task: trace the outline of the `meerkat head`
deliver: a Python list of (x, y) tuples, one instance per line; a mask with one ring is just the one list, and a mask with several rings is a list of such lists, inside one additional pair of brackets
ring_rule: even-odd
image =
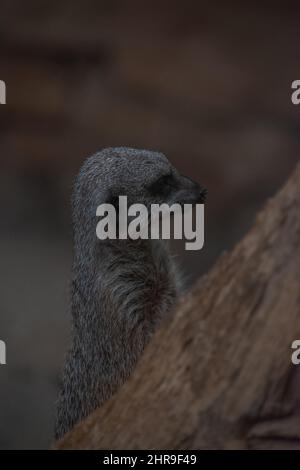
[(92, 198), (96, 204), (114, 202), (121, 195), (126, 195), (128, 199), (128, 204), (141, 203), (147, 205), (155, 203), (166, 203), (170, 204), (177, 203), (204, 203), (207, 190), (186, 176), (181, 175), (169, 161), (164, 154), (154, 151), (141, 150), (121, 147), (122, 148), (107, 148), (87, 159), (82, 167), (77, 180), (77, 196), (90, 203)]
[(189, 204), (204, 203), (207, 190), (187, 177), (180, 174), (162, 153), (151, 151), (126, 148), (107, 148), (87, 159), (78, 175), (73, 194), (73, 216), (76, 223), (81, 223), (84, 227), (88, 227), (95, 217), (97, 208), (100, 204), (107, 203), (117, 207), (120, 196), (127, 196), (128, 205), (140, 203), (148, 208), (153, 204)]

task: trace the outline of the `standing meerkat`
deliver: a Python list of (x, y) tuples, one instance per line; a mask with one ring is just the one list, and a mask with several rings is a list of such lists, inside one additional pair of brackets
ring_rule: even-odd
[(143, 203), (148, 207), (154, 203), (203, 203), (206, 191), (191, 180), (179, 174), (162, 153), (125, 148), (108, 148), (92, 156), (83, 164), (75, 183), (72, 201), (74, 241), (74, 255), (71, 296), (71, 311), (73, 323), (73, 335), (71, 348), (67, 356), (57, 408), (55, 431), (56, 438), (60, 438), (76, 424), (107, 400), (130, 375), (158, 323), (170, 310), (176, 301), (180, 287), (178, 272), (170, 255), (166, 240), (99, 240), (96, 236), (96, 208), (103, 203), (114, 203), (120, 194), (128, 197), (128, 206), (135, 203)]

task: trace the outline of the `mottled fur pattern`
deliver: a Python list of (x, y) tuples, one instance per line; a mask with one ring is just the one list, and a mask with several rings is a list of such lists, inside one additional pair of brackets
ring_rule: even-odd
[[(119, 195), (127, 195), (129, 204), (141, 202), (148, 206), (152, 203), (191, 201), (191, 195), (196, 203), (202, 189), (190, 180), (180, 175), (171, 165), (164, 155), (156, 152), (123, 148), (103, 150), (88, 159), (84, 164), (76, 180), (73, 193), (74, 258), (71, 297), (71, 311), (73, 323), (72, 345), (66, 361), (58, 404), (55, 431), (56, 438), (60, 438), (76, 424), (107, 400), (130, 375), (157, 325), (175, 303), (180, 288), (177, 270), (170, 255), (166, 241), (156, 240), (99, 240), (96, 236), (96, 209), (99, 204), (112, 201)], [(171, 174), (173, 184), (163, 183), (161, 194), (157, 188), (162, 178)]]

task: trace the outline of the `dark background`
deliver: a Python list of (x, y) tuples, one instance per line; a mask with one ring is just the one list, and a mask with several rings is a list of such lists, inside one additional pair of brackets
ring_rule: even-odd
[(7, 343), (7, 365), (0, 368), (0, 448), (42, 448), (51, 445), (54, 404), (57, 392), (58, 379), (69, 339), (68, 286), (71, 261), (71, 239), (69, 202), (72, 180), (85, 156), (107, 146), (127, 146), (162, 150), (177, 168), (209, 188), (206, 210), (206, 243), (201, 252), (184, 252), (181, 245), (179, 258), (190, 283), (209, 268), (220, 253), (229, 248), (248, 230), (259, 207), (285, 182), (300, 156), (299, 126), (300, 108), (291, 104), (291, 82), (299, 78), (300, 10), (291, 3), (252, 2), (164, 1), (159, 2), (123, 1), (1, 1), (0, 5), (0, 78), (7, 84), (7, 104), (0, 106), (0, 200), (1, 221), (0, 242), (0, 338)]

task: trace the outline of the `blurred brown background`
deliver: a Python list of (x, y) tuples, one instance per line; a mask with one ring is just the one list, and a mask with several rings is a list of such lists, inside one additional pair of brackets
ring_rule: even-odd
[(7, 343), (7, 365), (0, 368), (0, 448), (43, 448), (49, 446), (52, 438), (53, 413), (59, 375), (69, 340), (68, 285), (71, 260), (71, 238), (69, 202), (72, 179), (85, 157), (106, 146), (127, 146), (162, 150), (180, 170), (196, 179), (210, 190), (206, 209), (206, 241), (204, 249), (198, 253), (180, 251), (180, 260), (190, 282), (208, 269), (222, 251), (231, 247), (251, 225), (254, 215), (266, 199), (274, 193), (288, 177), (300, 155), (299, 126), (300, 108), (291, 104), (291, 81), (299, 79), (300, 9), (291, 3), (278, 6), (268, 2), (181, 2), (95, 1), (1, 1), (0, 5), (0, 78), (7, 84), (7, 105), (0, 105), (0, 207), (1, 211), (0, 254), (1, 263), (0, 338)]

